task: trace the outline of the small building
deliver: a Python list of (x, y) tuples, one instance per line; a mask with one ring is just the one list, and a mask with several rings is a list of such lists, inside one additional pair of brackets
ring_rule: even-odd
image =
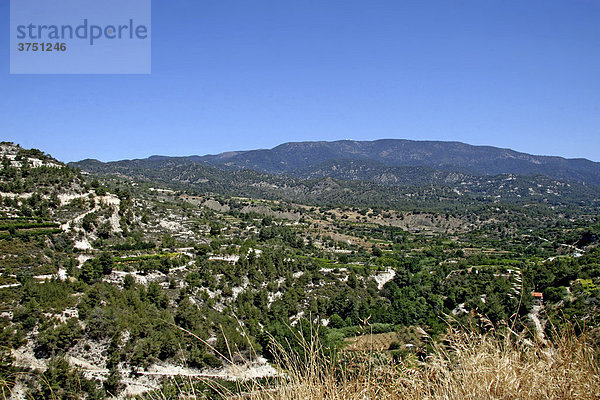
[(533, 305), (536, 306), (541, 306), (543, 301), (543, 293), (541, 292), (532, 292), (531, 294), (533, 298)]

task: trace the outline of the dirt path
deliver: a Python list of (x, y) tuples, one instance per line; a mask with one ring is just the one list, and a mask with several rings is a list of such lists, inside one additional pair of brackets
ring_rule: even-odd
[(543, 306), (533, 306), (531, 311), (528, 315), (529, 319), (531, 320), (534, 325), (536, 339), (541, 343), (545, 343), (544, 325), (539, 318), (539, 313), (542, 307)]

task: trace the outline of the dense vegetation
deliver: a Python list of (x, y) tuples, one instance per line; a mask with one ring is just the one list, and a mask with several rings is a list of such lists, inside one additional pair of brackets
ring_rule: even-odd
[[(286, 174), (298, 177), (305, 177), (312, 174), (323, 175), (328, 177), (347, 174), (355, 179), (379, 181), (389, 183), (396, 183), (395, 179), (378, 179), (383, 175), (395, 175), (401, 182), (407, 173), (422, 177), (427, 175), (430, 180), (445, 176), (455, 179), (462, 174), (488, 176), (503, 174), (512, 174), (524, 176), (541, 175), (554, 179), (571, 181), (596, 185), (600, 184), (599, 164), (583, 159), (566, 159), (559, 157), (537, 156), (489, 146), (473, 146), (457, 142), (415, 141), (396, 139), (385, 139), (373, 141), (344, 140), (331, 142), (291, 142), (282, 144), (272, 149), (230, 152), (214, 155), (182, 157), (169, 157), (153, 156), (147, 159), (110, 163), (118, 169), (138, 168), (157, 169), (175, 165), (200, 163), (221, 168), (244, 168), (271, 174)], [(87, 160), (79, 164), (83, 167), (103, 167), (93, 160)], [(409, 167), (395, 171), (395, 167)], [(431, 169), (437, 170), (437, 175), (432, 173)], [(332, 171), (332, 165), (338, 168)], [(329, 168), (323, 173), (323, 167)]]
[[(449, 320), (482, 333), (507, 323), (527, 340), (553, 340), (552, 327), (575, 324), (574, 336), (583, 331), (593, 340), (598, 340), (600, 280), (600, 226), (597, 187), (561, 183), (548, 178), (504, 176), (462, 179), (460, 194), (450, 185), (393, 186), (362, 181), (296, 180), (244, 170), (223, 170), (188, 162), (166, 168), (126, 167), (90, 177), (45, 155), (3, 143), (0, 176), (0, 298), (2, 302), (0, 352), (4, 390), (22, 387), (34, 398), (106, 398), (133, 387), (144, 379), (158, 389), (162, 378), (182, 373), (198, 374), (235, 363), (257, 365), (280, 357), (272, 341), (289, 344), (291, 352), (307, 355), (298, 337), (318, 336), (326, 354), (343, 354), (361, 347), (360, 335), (368, 334), (379, 340), (381, 352), (396, 362), (430, 354), (447, 331)], [(162, 388), (163, 394), (177, 389), (166, 379)], [(207, 385), (198, 390), (214, 394)], [(544, 293), (542, 302), (533, 294)]]

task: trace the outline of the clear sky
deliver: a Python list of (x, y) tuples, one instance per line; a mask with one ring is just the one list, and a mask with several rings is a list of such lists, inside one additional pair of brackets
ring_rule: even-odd
[(90, 157), (105, 160), (146, 157), (153, 154), (186, 155), (271, 147), (287, 141), (396, 138), (458, 141), (506, 147), (530, 153), (579, 157), (600, 161), (600, 0), (413, 0), (154, 0), (152, 6), (152, 75), (9, 75), (8, 45), (9, 0), (0, 0), (0, 50), (0, 138), (45, 151), (66, 162)]

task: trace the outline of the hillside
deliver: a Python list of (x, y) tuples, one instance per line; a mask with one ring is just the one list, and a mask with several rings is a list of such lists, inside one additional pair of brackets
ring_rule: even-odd
[[(333, 160), (304, 169), (295, 177), (234, 168), (219, 168), (185, 158), (159, 158), (111, 163), (88, 161), (67, 166), (42, 153), (5, 143), (0, 171), (0, 250), (1, 352), (0, 388), (21, 398), (109, 398), (114, 395), (171, 398), (187, 393), (204, 393), (209, 398), (221, 398), (215, 387), (244, 392), (239, 380), (254, 376), (264, 386), (276, 375), (279, 354), (273, 342), (289, 345), (288, 351), (303, 354), (303, 341), (318, 335), (325, 357), (339, 354), (340, 370), (352, 367), (355, 359), (386, 361), (390, 374), (400, 362), (416, 375), (430, 367), (413, 362), (445, 354), (453, 358), (452, 348), (444, 348), (448, 325), (468, 326), (482, 336), (510, 323), (521, 344), (536, 342), (535, 358), (548, 353), (556, 343), (552, 328), (585, 320), (590, 347), (600, 343), (599, 196), (596, 187), (539, 176), (465, 174), (422, 167), (396, 167), (365, 160)], [(542, 303), (531, 292), (543, 293)]]
[(297, 169), (286, 175), (261, 172), (246, 168), (238, 169), (223, 165), (213, 166), (207, 164), (198, 157), (162, 157), (154, 156), (146, 159), (117, 161), (105, 163), (95, 160), (84, 160), (70, 165), (91, 174), (160, 183), (173, 189), (199, 193), (290, 201), (313, 205), (324, 204), (332, 206), (369, 206), (448, 211), (478, 208), (482, 202), (515, 204), (519, 205), (536, 204), (543, 209), (559, 208), (571, 212), (592, 212), (600, 206), (600, 186), (550, 178), (545, 175), (517, 175), (513, 174), (481, 175), (447, 171), (419, 166), (396, 167), (369, 160), (332, 160)]
[[(222, 153), (218, 155), (188, 157), (187, 160), (234, 168), (245, 168), (268, 173), (295, 175), (296, 170), (311, 167), (333, 160), (367, 160), (393, 167), (426, 167), (442, 171), (476, 175), (494, 175), (505, 174), (528, 175), (543, 175), (555, 179), (600, 185), (600, 163), (582, 159), (567, 159), (559, 157), (539, 156), (488, 146), (475, 146), (456, 142), (417, 141), (394, 139), (372, 141), (352, 141), (284, 143), (272, 149)], [(155, 156), (154, 161), (165, 160)]]

